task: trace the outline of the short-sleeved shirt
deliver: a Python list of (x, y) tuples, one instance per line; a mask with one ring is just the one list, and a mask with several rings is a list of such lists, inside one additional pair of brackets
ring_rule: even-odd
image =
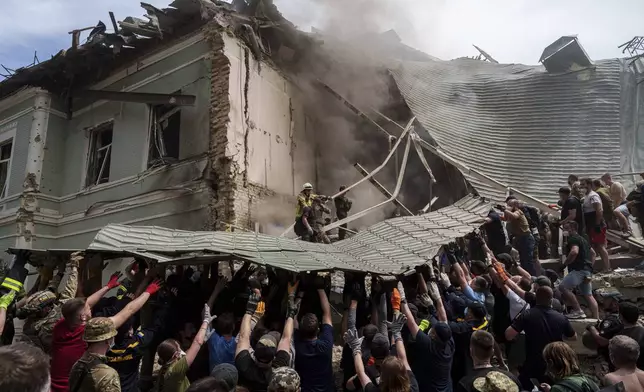
[[(408, 371), (408, 376), (410, 380), (410, 392), (419, 392), (419, 386), (416, 378), (413, 372), (412, 371)], [(372, 382), (370, 382), (364, 387), (364, 391), (367, 392), (380, 392), (380, 389), (378, 385), (376, 385)]]
[(52, 332), (51, 367), (51, 392), (68, 392), (68, 387), (69, 375), (73, 366), (83, 355), (86, 349), (87, 345), (83, 339), (83, 335), (85, 330), (85, 325), (80, 325), (70, 328), (64, 319), (60, 319), (55, 325)]
[(520, 314), (524, 311), (530, 309), (530, 305), (522, 298), (512, 290), (507, 290), (506, 296), (509, 302), (510, 307), (509, 314), (511, 320), (513, 320)]
[(474, 387), (473, 383), (477, 378), (486, 377), (488, 373), (492, 372), (492, 371), (501, 373), (505, 375), (513, 381), (517, 386), (518, 390), (522, 390), (521, 385), (518, 379), (510, 372), (494, 367), (490, 367), (486, 368), (474, 369), (465, 376), (459, 381), (457, 385), (456, 392), (479, 392)]
[(551, 308), (538, 305), (524, 312), (513, 322), (512, 327), (518, 332), (525, 331), (526, 339), (526, 360), (521, 373), (537, 378), (541, 378), (544, 374), (546, 369), (546, 364), (542, 355), (543, 350), (547, 344), (557, 341), (563, 341), (564, 336), (568, 338), (575, 336), (575, 332), (571, 325), (569, 320), (562, 314)]
[(415, 351), (415, 356), (416, 360), (411, 364), (412, 370), (418, 381), (419, 390), (426, 392), (452, 392), (451, 369), (455, 350), (455, 346), (453, 338), (446, 342), (441, 342), (433, 339), (422, 331), (418, 331), (414, 341), (408, 348)]
[(322, 324), (320, 330), (317, 340), (303, 340), (296, 329), (294, 342), (295, 352), (295, 369), (301, 377), (301, 392), (333, 392), (335, 389), (332, 364), (333, 340), (333, 326), (326, 324)]
[(572, 210), (576, 211), (575, 219), (574, 220), (578, 225), (578, 231), (583, 233), (583, 212), (580, 200), (575, 197), (571, 196), (564, 202), (562, 207), (561, 214), (561, 219), (563, 220), (567, 218)]
[(596, 213), (594, 205), (598, 203), (603, 206), (601, 198), (598, 193), (594, 191), (591, 191), (585, 196), (583, 204), (584, 217), (587, 227), (593, 227), (596, 223)]
[(236, 346), (236, 338), (231, 336), (230, 340), (216, 332), (213, 332), (207, 343), (209, 352), (209, 364), (210, 372), (216, 366), (223, 363), (226, 363), (234, 365)]
[(571, 262), (568, 266), (569, 270), (582, 271), (592, 271), (592, 263), (591, 259), (590, 246), (587, 240), (583, 237), (577, 233), (575, 234), (571, 234), (568, 238), (568, 247), (571, 248), (576, 245), (579, 249), (579, 251), (574, 261)]
[(79, 392), (121, 392), (121, 389), (118, 372), (106, 364), (106, 357), (86, 352), (76, 363), (73, 367), (69, 376), (69, 386), (71, 391), (77, 390)]
[(187, 358), (184, 356), (169, 365), (168, 369), (162, 369), (163, 375), (164, 376), (157, 381), (157, 392), (184, 392), (190, 387), (190, 383), (186, 375), (188, 373), (189, 367), (187, 362)]
[(264, 368), (257, 365), (248, 350), (243, 350), (235, 357), (235, 366), (237, 367), (239, 374), (239, 385), (243, 386), (254, 392), (262, 392), (266, 391), (272, 376), (272, 370), (280, 367), (289, 366), (290, 358), (290, 354), (283, 350), (278, 351), (270, 367)]
[(613, 202), (613, 206), (616, 208), (625, 201), (627, 197), (627, 193), (624, 187), (621, 183), (617, 182), (613, 182), (610, 187), (610, 194)]

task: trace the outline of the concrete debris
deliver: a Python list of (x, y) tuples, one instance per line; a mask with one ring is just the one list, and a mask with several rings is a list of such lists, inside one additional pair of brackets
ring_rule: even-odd
[(539, 61), (541, 62), (549, 73), (563, 73), (583, 69), (593, 65), (592, 61), (575, 36), (563, 36), (547, 47), (545, 48)]

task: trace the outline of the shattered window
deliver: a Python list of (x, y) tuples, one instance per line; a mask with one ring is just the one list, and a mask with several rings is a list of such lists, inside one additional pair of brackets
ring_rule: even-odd
[(90, 130), (90, 136), (89, 161), (86, 182), (87, 187), (109, 182), (109, 173), (111, 158), (111, 154), (113, 131), (113, 121), (111, 121), (100, 125)]
[(157, 105), (152, 107), (150, 111), (151, 117), (150, 141), (148, 159), (148, 167), (151, 167), (171, 163), (179, 159), (180, 130), (181, 118), (181, 107), (173, 105)]
[(2, 189), (0, 193), (0, 198), (3, 198), (7, 196), (7, 192), (9, 172), (11, 158), (12, 146), (12, 138), (0, 145), (0, 182), (2, 185)]

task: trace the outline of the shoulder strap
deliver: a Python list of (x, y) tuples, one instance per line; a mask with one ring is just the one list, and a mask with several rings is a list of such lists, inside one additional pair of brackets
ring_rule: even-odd
[(83, 365), (81, 369), (80, 375), (78, 379), (74, 385), (70, 387), (70, 392), (79, 392), (85, 378), (91, 371), (94, 368), (104, 362), (98, 358), (94, 358), (92, 361), (86, 364), (82, 363)]

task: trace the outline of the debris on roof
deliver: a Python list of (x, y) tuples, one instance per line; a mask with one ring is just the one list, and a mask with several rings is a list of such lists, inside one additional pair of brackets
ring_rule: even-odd
[(561, 73), (575, 71), (592, 66), (593, 63), (584, 49), (579, 42), (577, 36), (563, 36), (545, 48), (539, 60), (544, 66), (549, 73)]
[(114, 255), (134, 255), (169, 263), (189, 262), (194, 264), (198, 260), (211, 261), (219, 257), (233, 258), (296, 272), (341, 270), (348, 271), (360, 271), (384, 275), (399, 275), (431, 260), (444, 244), (466, 235), (481, 225), (491, 206), (489, 202), (479, 198), (469, 196), (450, 206), (427, 214), (390, 219), (374, 225), (352, 237), (332, 244), (313, 243), (256, 233), (234, 232), (194, 232), (150, 226), (130, 226), (113, 224), (101, 229), (89, 246), (87, 251), (102, 252)]

